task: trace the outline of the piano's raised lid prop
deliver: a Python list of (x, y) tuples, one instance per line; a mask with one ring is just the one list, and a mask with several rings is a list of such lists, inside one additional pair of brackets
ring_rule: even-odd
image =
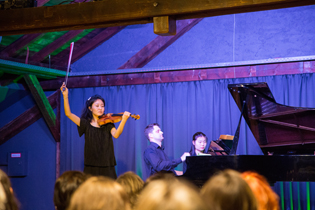
[(244, 84), (231, 84), (227, 86), (241, 112), (244, 104), (244, 110), (242, 115), (253, 134), (264, 154), (314, 154), (315, 148), (315, 109), (309, 108), (295, 107), (278, 104), (275, 100), (267, 84), (267, 83), (249, 83)]

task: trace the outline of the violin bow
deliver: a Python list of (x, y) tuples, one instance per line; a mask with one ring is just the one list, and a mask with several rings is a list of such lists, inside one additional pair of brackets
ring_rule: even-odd
[[(72, 56), (74, 43), (73, 41), (70, 45), (70, 52), (68, 62), (67, 71), (65, 79), (65, 86), (67, 86), (68, 77), (71, 63)], [(66, 88), (63, 88), (63, 92), (65, 89)]]

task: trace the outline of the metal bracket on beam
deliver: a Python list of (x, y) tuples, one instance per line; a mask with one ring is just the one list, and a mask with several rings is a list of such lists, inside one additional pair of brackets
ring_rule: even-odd
[(175, 18), (169, 17), (171, 16), (163, 16), (159, 17), (153, 17), (154, 31), (155, 34), (165, 36), (176, 35), (176, 22)]

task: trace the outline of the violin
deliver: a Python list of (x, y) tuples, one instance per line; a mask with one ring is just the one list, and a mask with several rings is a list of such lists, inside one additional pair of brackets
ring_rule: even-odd
[[(108, 123), (116, 123), (122, 120), (123, 113), (120, 113), (116, 114), (106, 114), (108, 115), (103, 114), (103, 115), (99, 117), (98, 121), (97, 121), (100, 126), (104, 125)], [(130, 117), (134, 118), (136, 120), (140, 119), (140, 115), (130, 114)]]

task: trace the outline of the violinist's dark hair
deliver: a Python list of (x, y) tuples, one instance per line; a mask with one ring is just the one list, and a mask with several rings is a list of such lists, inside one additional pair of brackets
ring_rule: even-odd
[[(18, 210), (19, 208), (19, 203), (14, 194), (12, 189), (10, 180), (6, 173), (4, 172), (0, 169), (0, 186), (1, 184), (4, 192), (4, 196), (6, 197), (2, 198), (6, 201), (3, 204), (4, 209), (7, 210)], [(0, 206), (1, 208), (1, 204), (0, 202)]]
[(87, 100), (85, 103), (85, 105), (82, 111), (81, 118), (83, 118), (89, 121), (91, 121), (93, 118), (92, 112), (90, 111), (89, 107), (91, 107), (95, 101), (99, 99), (103, 101), (104, 105), (105, 108), (105, 100), (99, 95), (94, 95), (92, 96), (88, 99)]
[(144, 133), (148, 140), (150, 140), (149, 137), (149, 133), (153, 133), (151, 132), (155, 129), (152, 127), (156, 126), (160, 126), (159, 127), (161, 126), (157, 123), (153, 123), (148, 125), (147, 125), (144, 131)]
[(89, 177), (82, 172), (78, 171), (66, 171), (56, 180), (54, 188), (54, 197), (53, 199), (56, 210), (64, 210), (68, 208), (72, 194), (76, 191), (75, 190)]
[[(193, 136), (193, 141), (196, 141), (198, 137), (204, 137), (206, 138), (206, 142), (208, 142), (208, 139), (204, 133), (200, 132), (196, 132)], [(191, 156), (196, 156), (195, 149), (195, 147), (193, 143), (189, 152)]]

